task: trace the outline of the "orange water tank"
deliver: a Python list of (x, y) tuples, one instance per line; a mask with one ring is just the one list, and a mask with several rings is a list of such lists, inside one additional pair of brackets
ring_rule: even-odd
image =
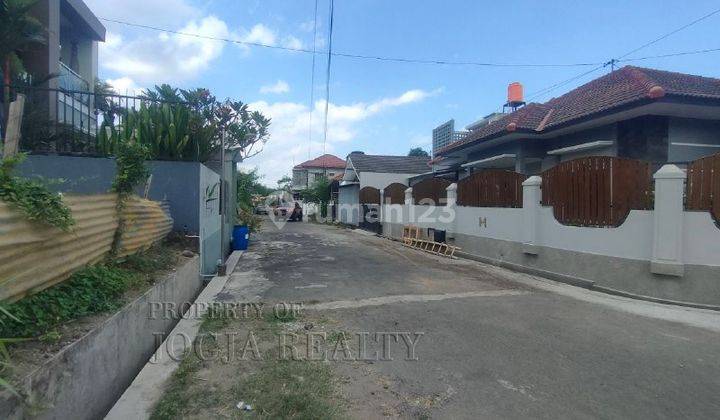
[(509, 84), (508, 89), (508, 104), (519, 103), (523, 103), (523, 86), (518, 82), (514, 82)]

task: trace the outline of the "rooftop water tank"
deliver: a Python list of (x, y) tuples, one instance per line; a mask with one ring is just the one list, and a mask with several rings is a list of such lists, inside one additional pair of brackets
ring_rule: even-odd
[(523, 86), (518, 82), (514, 82), (509, 84), (508, 89), (508, 105), (513, 106), (513, 105), (522, 104), (524, 100), (523, 99)]

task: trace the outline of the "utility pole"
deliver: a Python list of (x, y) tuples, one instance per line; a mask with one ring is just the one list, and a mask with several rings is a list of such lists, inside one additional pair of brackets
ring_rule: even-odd
[(618, 61), (619, 60), (612, 58), (614, 59), (612, 59), (604, 64), (604, 67), (610, 66), (611, 68), (611, 72), (614, 71), (615, 71), (615, 65)]

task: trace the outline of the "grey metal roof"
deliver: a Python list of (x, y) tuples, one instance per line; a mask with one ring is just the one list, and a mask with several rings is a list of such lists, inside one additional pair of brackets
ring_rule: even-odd
[(387, 156), (383, 155), (369, 155), (357, 153), (351, 153), (348, 157), (357, 172), (394, 173), (418, 174), (428, 172), (430, 168), (428, 164), (430, 157)]

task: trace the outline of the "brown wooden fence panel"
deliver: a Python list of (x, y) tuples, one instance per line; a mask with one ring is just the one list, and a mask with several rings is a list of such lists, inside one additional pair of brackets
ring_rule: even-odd
[(414, 204), (418, 205), (421, 204), (433, 204), (437, 206), (445, 205), (447, 197), (446, 189), (451, 183), (450, 181), (438, 178), (428, 178), (412, 186), (413, 190), (412, 192), (413, 196)]
[(517, 208), (522, 207), (522, 184), (527, 176), (511, 171), (499, 169), (487, 169), (473, 174), (468, 177), (463, 179), (458, 182), (458, 205), (472, 207), (502, 207)]
[(712, 215), (716, 222), (720, 223), (720, 153), (693, 161), (688, 167), (686, 190), (686, 210), (709, 211)]
[(383, 197), (386, 204), (404, 204), (405, 196), (405, 191), (408, 187), (401, 183), (393, 183), (384, 188), (384, 193)]
[(363, 187), (359, 192), (359, 202), (362, 204), (380, 204), (380, 194), (379, 189), (372, 187)]
[(653, 187), (651, 166), (649, 162), (612, 157), (586, 157), (562, 163), (542, 174), (542, 205), (553, 207), (555, 217), (560, 223), (579, 226), (616, 227), (622, 224), (631, 210), (644, 210), (651, 209), (653, 205)]

